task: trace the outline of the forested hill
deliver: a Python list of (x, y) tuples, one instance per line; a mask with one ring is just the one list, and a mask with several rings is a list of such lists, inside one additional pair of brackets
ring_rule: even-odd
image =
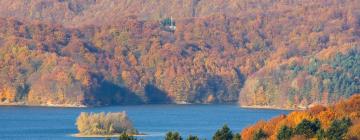
[[(327, 104), (360, 92), (359, 72), (360, 26), (360, 1), (352, 0), (315, 1), (307, 0), (296, 1), (215, 0), (211, 1), (195, 0), (174, 1), (162, 0), (157, 1), (139, 0), (130, 1), (92, 0), (56, 0), (15, 1), (0, 0), (0, 63), (0, 100), (2, 104), (17, 103), (51, 105), (100, 105), (146, 103), (227, 103), (240, 101), (240, 105), (282, 107), (308, 106), (313, 103)], [(176, 30), (169, 30), (164, 23), (171, 16), (176, 23)]]
[(338, 140), (336, 139), (351, 140), (358, 140), (360, 137), (360, 95), (352, 95), (349, 99), (345, 100), (341, 100), (333, 105), (326, 107), (319, 105), (313, 107), (306, 110), (300, 111), (294, 111), (287, 115), (281, 115), (273, 118), (268, 121), (264, 121), (262, 120), (253, 125), (246, 127), (241, 133), (242, 138), (246, 140), (255, 139), (279, 140), (300, 139), (331, 139)]
[[(298, 1), (288, 0), (280, 1), (264, 0), (33, 0), (29, 1), (17, 0), (0, 0), (0, 13), (1, 17), (14, 17), (18, 19), (30, 21), (32, 20), (36, 20), (59, 23), (69, 26), (74, 26), (78, 27), (83, 25), (90, 24), (102, 25), (107, 24), (112, 24), (117, 21), (127, 17), (135, 16), (140, 20), (157, 20), (168, 17), (173, 17), (177, 19), (192, 18), (199, 18), (214, 15), (224, 15), (233, 17), (254, 15), (277, 10), (281, 10), (286, 12), (287, 8), (296, 7), (303, 7), (304, 5), (308, 7), (314, 6), (318, 7), (323, 6), (334, 6), (334, 4), (342, 4), (343, 1), (332, 2), (324, 0), (317, 1), (307, 0)], [(356, 2), (352, 2), (353, 4), (357, 4)]]

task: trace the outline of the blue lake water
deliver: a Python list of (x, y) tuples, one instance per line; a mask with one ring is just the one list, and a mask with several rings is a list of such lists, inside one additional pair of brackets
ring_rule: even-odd
[(238, 132), (247, 126), (256, 122), (262, 119), (267, 120), (280, 114), (286, 114), (290, 111), (280, 110), (256, 109), (247, 109), (241, 108), (236, 105), (135, 105), (133, 106), (120, 106), (89, 108), (57, 108), (35, 107), (0, 107), (0, 140), (16, 140), (20, 139), (25, 140), (77, 140), (81, 139), (98, 140), (104, 140), (101, 138), (77, 138), (69, 136), (77, 132), (75, 121), (80, 112), (117, 112), (126, 111), (129, 117), (132, 121), (134, 125), (139, 131), (149, 135), (140, 137), (145, 140), (159, 140), (163, 139), (166, 132), (171, 131), (178, 131), (184, 138), (190, 134), (196, 135), (202, 138), (210, 139), (217, 129), (226, 123), (234, 132)]

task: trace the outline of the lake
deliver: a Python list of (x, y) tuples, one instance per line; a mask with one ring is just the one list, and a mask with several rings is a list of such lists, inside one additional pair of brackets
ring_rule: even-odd
[(275, 116), (282, 114), (286, 114), (290, 111), (282, 110), (256, 109), (249, 109), (241, 108), (236, 105), (134, 105), (130, 106), (119, 106), (88, 108), (58, 108), (36, 107), (0, 107), (0, 140), (16, 140), (20, 139), (25, 140), (77, 140), (81, 139), (98, 140), (103, 140), (103, 138), (76, 138), (69, 136), (77, 132), (75, 121), (80, 112), (117, 112), (126, 111), (129, 117), (133, 122), (134, 126), (142, 133), (149, 134), (146, 136), (139, 137), (145, 140), (159, 140), (163, 139), (166, 132), (171, 131), (178, 131), (184, 137), (190, 134), (205, 138), (210, 139), (217, 129), (227, 123), (233, 132), (238, 132), (247, 126), (256, 122), (262, 119), (267, 120)]

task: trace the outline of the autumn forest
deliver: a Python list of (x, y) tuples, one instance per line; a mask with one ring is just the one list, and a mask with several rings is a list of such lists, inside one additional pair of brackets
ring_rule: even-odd
[[(9, 104), (93, 106), (129, 104), (178, 103), (238, 103), (243, 106), (252, 106), (280, 108), (304, 108), (316, 104), (328, 105), (360, 92), (360, 0), (302, 0), (298, 1), (288, 0), (275, 1), (271, 0), (215, 0), (209, 3), (202, 0), (171, 1), (163, 0), (156, 2), (144, 0), (132, 1), (58, 0), (21, 2), (17, 1), (0, 0), (0, 104)], [(162, 21), (170, 18), (176, 28), (167, 29)]]

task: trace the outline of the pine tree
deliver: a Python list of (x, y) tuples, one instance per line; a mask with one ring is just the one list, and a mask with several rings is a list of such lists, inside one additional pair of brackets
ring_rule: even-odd
[(285, 125), (281, 127), (279, 132), (277, 136), (277, 139), (280, 140), (290, 140), (293, 134), (293, 129)]
[(166, 135), (165, 140), (182, 140), (182, 138), (178, 132), (168, 132)]
[(119, 138), (119, 140), (137, 140), (135, 137), (127, 135), (126, 133), (122, 133)]
[(314, 120), (316, 121), (312, 122), (306, 119), (303, 120), (297, 125), (295, 129), (295, 134), (299, 135), (303, 135), (307, 137), (308, 138), (312, 138), (321, 127), (320, 125), (320, 121), (318, 120)]
[(189, 140), (198, 140), (200, 139), (196, 136), (188, 135), (190, 136), (186, 139)]
[(234, 134), (234, 135), (232, 140), (241, 140), (242, 138), (240, 134), (241, 133), (238, 133)]
[(255, 134), (253, 140), (259, 140), (267, 138), (267, 134), (261, 129), (259, 129)]
[(214, 140), (232, 140), (233, 136), (232, 132), (229, 127), (225, 124), (221, 129), (217, 130), (218, 131), (214, 134), (213, 139)]
[(352, 124), (350, 119), (348, 118), (344, 118), (341, 120), (334, 120), (331, 125), (326, 134), (326, 137), (330, 140), (336, 140), (343, 139), (345, 136), (348, 130), (348, 129)]

